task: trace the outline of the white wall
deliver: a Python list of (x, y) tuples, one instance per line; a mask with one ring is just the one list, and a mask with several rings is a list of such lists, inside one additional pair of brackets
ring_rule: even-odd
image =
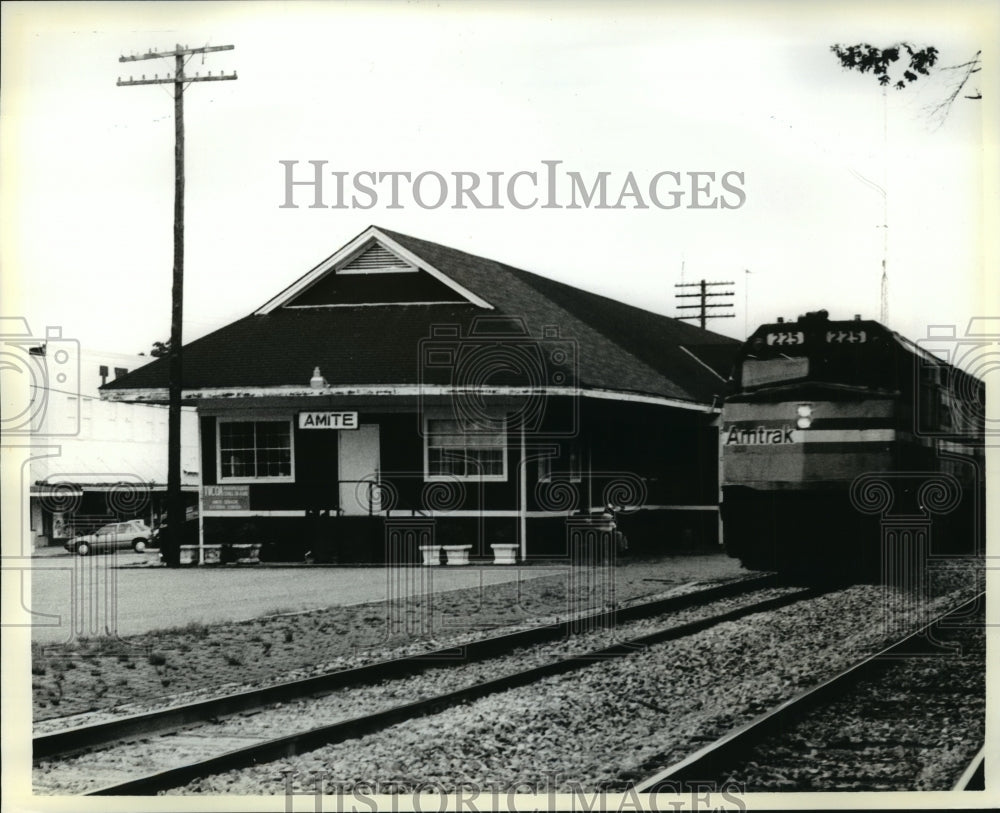
[[(107, 381), (114, 380), (116, 368), (131, 371), (153, 360), (147, 357), (79, 349), (72, 343), (57, 344), (50, 342), (44, 357), (34, 357), (44, 371), (34, 377), (45, 386), (34, 386), (37, 407), (33, 425), (32, 444), (41, 455), (30, 463), (30, 484), (68, 482), (82, 485), (125, 483), (166, 485), (167, 479), (168, 408), (161, 406), (102, 401), (98, 389), (102, 382), (101, 366), (108, 368)], [(182, 460), (182, 481), (186, 486), (200, 483), (197, 418), (194, 408), (184, 408), (181, 421)], [(33, 529), (33, 536), (41, 531), (39, 527)]]

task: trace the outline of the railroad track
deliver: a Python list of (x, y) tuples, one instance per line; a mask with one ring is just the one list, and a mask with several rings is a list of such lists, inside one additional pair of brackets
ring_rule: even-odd
[[(896, 643), (856, 663), (816, 686), (802, 692), (636, 785), (637, 793), (675, 792), (695, 783), (715, 782), (721, 786), (731, 782), (742, 787), (742, 770), (751, 764), (759, 773), (762, 765), (769, 766), (767, 750), (761, 746), (779, 732), (785, 752), (781, 759), (808, 758), (804, 753), (789, 757), (789, 751), (795, 751), (794, 727), (809, 714), (836, 702), (864, 680), (875, 680), (882, 671), (904, 663), (906, 656), (941, 654), (942, 642), (936, 637), (941, 630), (960, 628), (961, 620), (980, 610), (985, 599), (984, 592), (941, 615)], [(983, 751), (979, 751), (953, 788), (957, 790), (982, 788), (983, 780)], [(748, 792), (758, 791), (751, 783), (744, 788)], [(830, 789), (809, 787), (794, 790)]]
[[(236, 731), (231, 737), (217, 730), (215, 718), (198, 728), (181, 731), (186, 724), (170, 724), (168, 737), (161, 737), (174, 760), (183, 759), (183, 764), (86, 791), (87, 795), (144, 795), (179, 786), (198, 778), (285, 757), (368, 734), (409, 719), (435, 713), (484, 696), (532, 683), (548, 676), (569, 672), (600, 660), (624, 656), (655, 643), (683, 637), (721, 623), (788, 605), (828, 591), (813, 589), (796, 589), (759, 600), (707, 617), (667, 627), (596, 649), (557, 659), (489, 679), (478, 680), (454, 690), (391, 706), (348, 719), (302, 729), (277, 738)], [(756, 590), (767, 590), (773, 579), (756, 579), (616, 611), (613, 618), (620, 622), (710, 603)], [(428, 663), (427, 654), (350, 671), (354, 675), (337, 679), (340, 686), (363, 685), (449, 662), (439, 656)], [(465, 663), (528, 645), (537, 645), (566, 635), (565, 623), (549, 628), (542, 628), (493, 639), (466, 653)], [(577, 626), (588, 619), (594, 627), (610, 617), (604, 613), (566, 623)], [(84, 732), (74, 734), (72, 751), (76, 752), (86, 739)], [(296, 697), (318, 694), (315, 683), (309, 692), (299, 692)], [(207, 703), (200, 703), (199, 715), (210, 713)], [(229, 708), (233, 698), (223, 698)], [(450, 653), (455, 664), (454, 650), (441, 650)], [(140, 731), (139, 738), (145, 738), (148, 732)], [(149, 760), (164, 765), (167, 760)], [(330, 691), (330, 684), (325, 684), (323, 691)]]
[(122, 716), (114, 719), (38, 735), (33, 738), (33, 760), (60, 758), (82, 750), (128, 738), (176, 729), (187, 725), (350, 687), (397, 679), (443, 665), (460, 665), (489, 658), (521, 648), (560, 639), (591, 629), (607, 629), (619, 623), (699, 606), (777, 585), (780, 581), (772, 574), (731, 581), (685, 594), (594, 613), (553, 624), (535, 627), (469, 642), (459, 646), (429, 651), (258, 688), (245, 690), (152, 711)]

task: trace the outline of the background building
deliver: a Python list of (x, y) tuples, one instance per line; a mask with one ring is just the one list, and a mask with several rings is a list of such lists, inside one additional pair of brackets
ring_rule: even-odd
[[(60, 545), (67, 538), (114, 520), (140, 518), (152, 527), (164, 509), (167, 474), (167, 409), (163, 406), (105, 401), (98, 396), (100, 387), (151, 361), (148, 357), (81, 349), (75, 342), (59, 338), (38, 345), (29, 352), (38, 374), (33, 378), (37, 408), (33, 417), (33, 455), (30, 465), (30, 515), (33, 546)], [(182, 457), (183, 483), (194, 503), (198, 485), (197, 421), (194, 409), (185, 409), (182, 418)]]

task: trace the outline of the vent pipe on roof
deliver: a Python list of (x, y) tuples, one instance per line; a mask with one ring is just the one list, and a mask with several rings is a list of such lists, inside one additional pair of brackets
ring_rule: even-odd
[(329, 386), (326, 380), (322, 375), (319, 367), (315, 366), (313, 374), (310, 383), (311, 388), (316, 389), (321, 389)]

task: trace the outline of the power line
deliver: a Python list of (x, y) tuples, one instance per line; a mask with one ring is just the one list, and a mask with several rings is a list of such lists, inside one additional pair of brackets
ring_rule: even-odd
[(699, 293), (676, 293), (675, 298), (696, 298), (700, 300), (698, 304), (690, 305), (677, 305), (678, 310), (698, 309), (699, 314), (690, 316), (679, 316), (675, 318), (686, 320), (698, 319), (703, 330), (706, 326), (706, 320), (710, 318), (734, 318), (734, 313), (709, 313), (710, 308), (733, 308), (732, 302), (714, 303), (709, 302), (709, 297), (735, 297), (734, 291), (715, 292), (707, 290), (711, 286), (733, 286), (734, 282), (709, 282), (703, 279), (695, 283), (683, 283), (675, 284), (675, 288), (699, 288)]
[(170, 349), (168, 355), (169, 373), (168, 460), (168, 514), (172, 519), (168, 526), (168, 538), (163, 553), (168, 564), (177, 564), (182, 537), (183, 522), (179, 520), (185, 513), (181, 483), (181, 436), (182, 338), (183, 303), (184, 217), (184, 194), (185, 190), (183, 94), (186, 87), (195, 82), (236, 80), (237, 73), (201, 76), (198, 72), (193, 77), (185, 74), (185, 60), (196, 54), (232, 50), (234, 45), (206, 46), (192, 49), (178, 45), (174, 51), (154, 52), (151, 48), (146, 54), (119, 57), (119, 62), (131, 62), (174, 57), (175, 69), (173, 76), (167, 75), (161, 79), (157, 74), (148, 80), (144, 74), (138, 80), (130, 76), (128, 80), (118, 79), (117, 86), (174, 84), (175, 156), (175, 180), (173, 242), (173, 269)]

